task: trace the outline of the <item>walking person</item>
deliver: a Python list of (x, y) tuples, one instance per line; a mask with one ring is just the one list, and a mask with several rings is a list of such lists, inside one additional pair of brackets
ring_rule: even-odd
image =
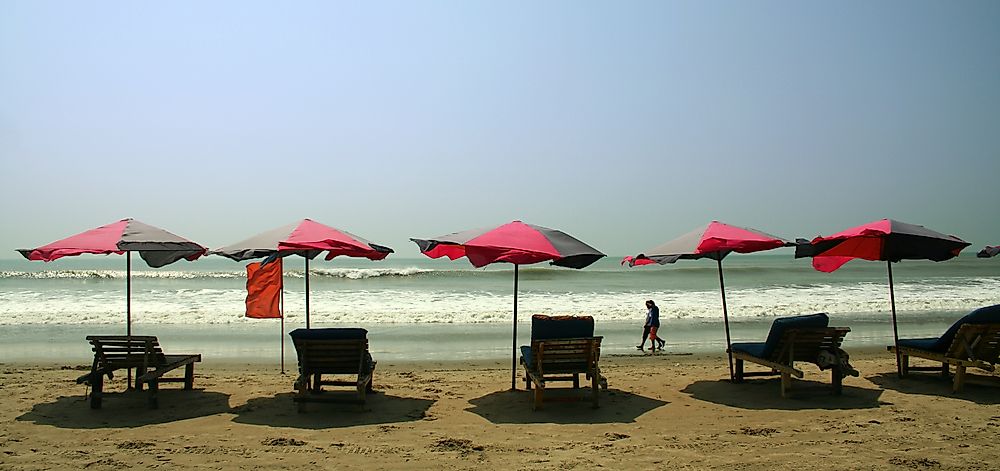
[(647, 337), (650, 339), (651, 347), (651, 351), (655, 352), (657, 349), (662, 350), (665, 345), (665, 341), (661, 339), (656, 335), (660, 325), (659, 320), (659, 309), (652, 300), (647, 300), (645, 304), (647, 308), (647, 313), (642, 338), (641, 344), (637, 345), (637, 349), (644, 351), (644, 348)]

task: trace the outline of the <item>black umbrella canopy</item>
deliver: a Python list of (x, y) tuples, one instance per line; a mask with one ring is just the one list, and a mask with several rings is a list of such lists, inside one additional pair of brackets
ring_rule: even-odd
[(997, 256), (1000, 252), (1000, 246), (987, 246), (977, 253), (977, 257), (982, 258), (988, 258)]

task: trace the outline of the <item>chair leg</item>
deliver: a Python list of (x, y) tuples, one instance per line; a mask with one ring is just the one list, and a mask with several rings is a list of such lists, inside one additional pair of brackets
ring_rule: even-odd
[(943, 362), (941, 368), (941, 374), (942, 378), (947, 379), (950, 377), (949, 366), (948, 362)]
[(574, 389), (578, 389), (579, 387), (579, 375), (578, 373), (574, 373), (573, 376), (573, 387)]
[(900, 369), (901, 376), (906, 376), (909, 372), (909, 355), (905, 354), (901, 354), (900, 357), (901, 364)]
[(541, 386), (535, 388), (534, 392), (532, 406), (532, 410), (539, 410), (542, 406), (543, 398), (543, 394), (544, 388)]
[(134, 385), (134, 389), (137, 391), (143, 391), (143, 384), (139, 381), (139, 377), (145, 374), (146, 372), (145, 368), (138, 367), (135, 368)]
[(190, 363), (185, 366), (185, 374), (184, 389), (189, 390), (193, 389), (194, 377), (194, 363)]
[(92, 388), (90, 402), (90, 407), (93, 409), (100, 409), (102, 405), (104, 378), (102, 374), (92, 374), (91, 378)]
[(594, 408), (599, 408), (599, 394), (600, 374), (596, 373), (591, 375), (591, 382), (593, 405)]
[(843, 375), (840, 367), (833, 367), (832, 370), (832, 379), (833, 391), (834, 395), (842, 395), (842, 383)]
[(964, 387), (964, 382), (966, 374), (966, 367), (963, 365), (956, 365), (956, 373), (954, 378), (953, 387), (953, 393), (961, 393)]
[(158, 380), (155, 379), (149, 382), (149, 408), (154, 409), (158, 409)]
[(735, 383), (739, 383), (743, 382), (744, 378), (744, 361), (741, 359), (735, 359)]
[(791, 384), (791, 375), (785, 372), (781, 372), (781, 397), (783, 398), (787, 397), (787, 392), (790, 388)]

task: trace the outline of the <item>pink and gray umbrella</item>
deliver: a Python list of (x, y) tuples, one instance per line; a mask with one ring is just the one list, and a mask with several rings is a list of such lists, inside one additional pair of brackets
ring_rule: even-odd
[(516, 389), (517, 318), (518, 266), (522, 264), (531, 264), (548, 261), (553, 265), (581, 269), (595, 262), (606, 255), (573, 237), (561, 231), (516, 221), (495, 227), (469, 230), (426, 239), (410, 238), (416, 243), (423, 254), (431, 258), (447, 257), (453, 261), (464, 256), (477, 268), (499, 261), (514, 264), (513, 344), (512, 361), (512, 389)]
[(34, 249), (17, 249), (28, 260), (52, 261), (67, 256), (74, 256), (82, 254), (125, 254), (127, 267), (126, 292), (127, 335), (131, 335), (131, 252), (136, 251), (150, 267), (159, 268), (182, 259), (193, 261), (205, 254), (207, 248), (157, 227), (128, 218), (68, 237)]
[(996, 256), (1000, 253), (1000, 246), (986, 246), (977, 253), (977, 257), (982, 258), (988, 258)]
[(894, 343), (896, 349), (898, 374), (902, 374), (900, 352), (898, 346), (898, 335), (892, 271), (892, 263), (904, 260), (920, 260), (943, 261), (956, 257), (965, 248), (971, 244), (955, 236), (943, 234), (921, 226), (888, 219), (883, 219), (847, 229), (829, 236), (815, 238), (811, 241), (799, 240), (796, 245), (795, 258), (812, 257), (812, 265), (816, 270), (824, 272), (833, 272), (848, 262), (857, 258), (874, 261), (886, 261), (887, 265)]
[(309, 261), (323, 252), (327, 252), (325, 259), (330, 260), (337, 256), (359, 257), (374, 260), (381, 260), (394, 251), (390, 248), (373, 243), (347, 232), (307, 219), (302, 221), (273, 229), (236, 243), (211, 251), (210, 254), (220, 255), (238, 261), (269, 257), (283, 257), (294, 254), (305, 258), (305, 302), (306, 328), (310, 328), (309, 309)]
[(670, 264), (682, 259), (692, 259), (709, 258), (717, 261), (730, 371), (732, 380), (734, 376), (732, 355), (730, 351), (731, 341), (722, 265), (722, 259), (732, 252), (749, 253), (773, 249), (789, 245), (789, 242), (777, 237), (754, 229), (733, 226), (716, 221), (710, 223), (634, 257), (625, 257), (622, 263), (627, 263), (631, 266), (653, 264)]

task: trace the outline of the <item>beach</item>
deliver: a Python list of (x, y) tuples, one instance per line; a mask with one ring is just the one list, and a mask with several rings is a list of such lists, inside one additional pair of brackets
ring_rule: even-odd
[[(430, 362), (380, 362), (375, 373), (375, 392), (364, 407), (352, 404), (308, 404), (306, 413), (298, 413), (292, 398), (292, 377), (254, 364), (199, 363), (193, 391), (166, 384), (160, 391), (160, 409), (147, 409), (144, 392), (123, 392), (124, 380), (118, 375), (107, 389), (103, 409), (92, 410), (85, 399), (86, 387), (73, 381), (90, 366), (84, 363), (58, 364), (4, 363), (0, 370), (0, 469), (246, 469), (332, 467), (343, 469), (714, 469), (994, 469), (1000, 446), (995, 439), (1000, 428), (1000, 377), (979, 372), (970, 378), (964, 392), (952, 395), (949, 383), (927, 373), (898, 380), (892, 357), (882, 349), (852, 351), (851, 361), (862, 376), (845, 378), (843, 396), (830, 395), (830, 374), (804, 364), (805, 379), (793, 381), (791, 396), (781, 399), (778, 378), (752, 379), (743, 384), (730, 384), (724, 355), (641, 354), (604, 356), (600, 364), (609, 384), (596, 410), (587, 402), (546, 402), (541, 410), (532, 412), (527, 391), (509, 392), (510, 362), (498, 360)], [(552, 396), (573, 397), (578, 391), (549, 391)]]

